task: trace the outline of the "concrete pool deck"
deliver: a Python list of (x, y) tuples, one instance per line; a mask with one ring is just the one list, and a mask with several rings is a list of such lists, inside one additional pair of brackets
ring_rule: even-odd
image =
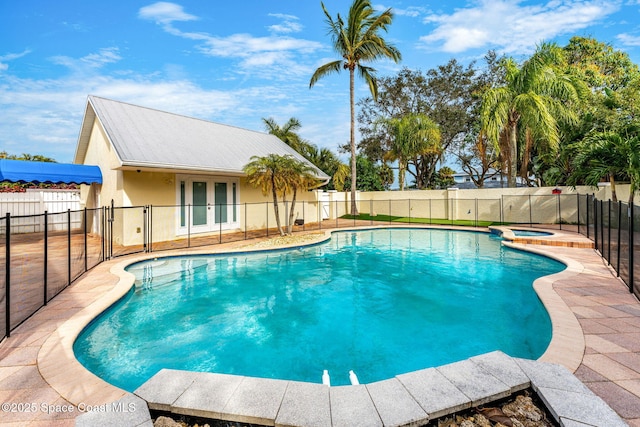
[[(136, 408), (131, 395), (106, 383), (83, 368), (74, 358), (71, 348), (75, 335), (95, 314), (111, 303), (104, 298), (105, 294), (117, 295), (125, 285), (119, 282), (120, 278), (110, 272), (139, 259), (162, 256), (162, 252), (120, 258), (100, 264), (81, 278), (13, 332), (11, 336), (0, 344), (0, 401), (14, 405), (0, 417), (4, 425), (72, 425), (78, 415), (88, 408), (102, 410), (104, 404), (124, 398), (127, 404), (119, 409)], [(569, 261), (571, 271), (560, 277), (551, 276), (539, 286), (549, 293), (550, 299), (541, 296), (550, 311), (554, 327), (554, 341), (541, 360), (563, 364), (592, 391), (599, 396), (631, 426), (640, 426), (640, 304), (592, 249), (534, 245), (523, 245), (530, 249)], [(176, 255), (183, 253), (224, 252), (230, 250), (247, 250), (247, 241), (188, 251), (170, 251), (165, 255)], [(123, 412), (121, 416), (133, 421), (141, 412), (135, 414)], [(585, 238), (576, 234), (563, 232), (568, 237), (578, 240)]]

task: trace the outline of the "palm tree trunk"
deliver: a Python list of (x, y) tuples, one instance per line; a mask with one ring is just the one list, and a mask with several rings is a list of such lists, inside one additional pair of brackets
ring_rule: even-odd
[(293, 191), (292, 201), (290, 210), (289, 215), (288, 234), (291, 235), (292, 233), (294, 222), (294, 215), (295, 207), (297, 192), (297, 187), (294, 186)]
[(517, 188), (517, 128), (515, 123), (510, 125), (509, 134), (509, 158), (507, 163), (508, 181), (508, 188)]
[(525, 149), (523, 153), (522, 162), (520, 173), (522, 180), (530, 187), (528, 176), (528, 170), (530, 157), (530, 153), (532, 149), (533, 143), (533, 139), (531, 133), (528, 128), (526, 131), (526, 140)]
[(613, 173), (611, 173), (609, 174), (611, 193), (612, 193), (611, 196), (612, 202), (616, 202), (618, 201), (617, 196), (615, 181), (615, 177)]
[(356, 154), (355, 131), (355, 109), (354, 78), (354, 69), (349, 67), (350, 77), (350, 137), (351, 159), (351, 215), (357, 216), (358, 212), (356, 202)]
[(275, 214), (277, 227), (280, 234), (282, 237), (284, 234), (281, 225), (277, 196), (277, 192), (275, 187), (275, 183), (273, 177), (272, 178), (272, 189), (274, 208), (274, 212)]
[(399, 160), (398, 180), (399, 182), (399, 187), (400, 191), (404, 191), (405, 172), (404, 161), (401, 157)]

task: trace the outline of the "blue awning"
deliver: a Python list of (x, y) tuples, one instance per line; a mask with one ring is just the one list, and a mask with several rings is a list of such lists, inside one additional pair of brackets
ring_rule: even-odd
[(99, 166), (45, 162), (22, 161), (16, 160), (0, 159), (0, 182), (4, 181), (24, 183), (48, 183), (57, 184), (61, 183), (70, 184), (81, 184), (102, 183), (102, 176)]

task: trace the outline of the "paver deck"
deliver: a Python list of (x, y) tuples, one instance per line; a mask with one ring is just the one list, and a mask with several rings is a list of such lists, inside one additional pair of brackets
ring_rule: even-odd
[[(548, 306), (554, 326), (554, 341), (541, 360), (563, 364), (587, 387), (600, 397), (632, 427), (640, 427), (640, 304), (592, 248), (513, 243), (534, 250), (569, 261), (573, 273), (544, 281), (540, 287), (551, 296)], [(11, 426), (73, 426), (76, 417), (88, 408), (125, 398), (127, 408), (136, 408), (139, 402), (123, 391), (107, 384), (80, 366), (73, 356), (70, 346), (80, 325), (92, 317), (91, 310), (102, 305), (99, 300), (119, 286), (119, 277), (111, 273), (111, 268), (146, 256), (135, 255), (102, 263), (84, 275), (14, 331), (9, 338), (0, 343), (0, 403), (5, 403), (0, 414), (0, 424)], [(248, 244), (244, 241), (184, 252), (221, 252), (240, 248)], [(552, 401), (559, 398), (551, 386), (540, 390)], [(372, 398), (385, 387), (392, 391), (393, 387), (384, 384), (369, 391)], [(308, 393), (309, 390), (286, 390), (283, 400), (291, 397), (291, 393)], [(362, 391), (353, 391), (353, 399), (361, 400)], [(575, 241), (584, 239), (581, 235), (573, 234)], [(73, 317), (81, 322), (68, 322)], [(178, 251), (170, 251), (169, 255), (177, 255)], [(567, 329), (557, 329), (558, 323)], [(572, 234), (565, 231), (565, 237)]]

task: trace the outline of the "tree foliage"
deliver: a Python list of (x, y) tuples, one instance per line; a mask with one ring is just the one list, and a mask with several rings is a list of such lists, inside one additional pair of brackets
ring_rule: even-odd
[[(557, 152), (560, 144), (560, 132), (559, 123), (576, 124), (577, 120), (576, 110), (570, 107), (578, 104), (587, 92), (586, 85), (580, 80), (567, 73), (564, 53), (555, 43), (542, 43), (533, 55), (520, 66), (511, 58), (504, 59), (501, 64), (505, 71), (506, 85), (489, 89), (482, 95), (481, 125), (483, 130), (496, 149), (500, 150), (505, 160), (509, 187), (515, 187), (518, 173), (518, 159), (522, 158), (521, 175), (525, 180), (529, 173), (528, 165), (534, 145), (541, 151)], [(506, 147), (502, 144), (506, 134)]]
[(475, 95), (483, 85), (479, 71), (473, 63), (465, 67), (453, 59), (446, 64), (425, 72), (403, 68), (396, 76), (381, 78), (379, 86), (379, 95), (377, 99), (370, 97), (360, 100), (359, 105), (361, 109), (359, 117), (360, 129), (363, 139), (360, 145), (360, 152), (373, 161), (383, 161), (392, 148), (393, 136), (391, 132), (375, 124), (387, 120), (401, 120), (404, 116), (421, 115), (429, 117), (440, 129), (440, 150), (426, 152), (410, 160), (406, 171), (412, 175), (418, 188), (433, 188), (436, 184), (436, 172), (438, 163), (443, 161), (447, 153), (451, 156), (453, 147), (470, 131), (474, 122), (473, 110), (478, 101)]
[(409, 114), (399, 118), (394, 118), (384, 121), (383, 124), (388, 128), (387, 132), (390, 136), (390, 144), (389, 151), (385, 154), (384, 160), (398, 161), (398, 178), (400, 191), (404, 191), (405, 173), (410, 162), (416, 165), (420, 156), (436, 155), (441, 153), (441, 136), (439, 126), (428, 117), (422, 114)]

